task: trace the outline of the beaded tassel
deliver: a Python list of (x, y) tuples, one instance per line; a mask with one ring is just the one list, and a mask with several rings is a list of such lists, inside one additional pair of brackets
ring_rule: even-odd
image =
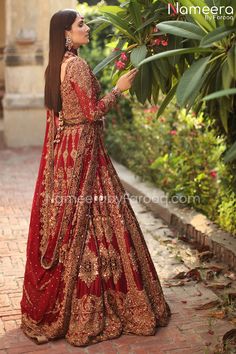
[(57, 128), (56, 137), (55, 135), (54, 143), (59, 143), (60, 141), (61, 136), (61, 132), (64, 128), (64, 125), (63, 114), (61, 110), (59, 113), (59, 120), (58, 118), (59, 123)]

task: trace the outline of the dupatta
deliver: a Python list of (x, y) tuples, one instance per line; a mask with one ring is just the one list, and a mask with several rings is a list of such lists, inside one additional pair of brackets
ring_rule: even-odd
[[(47, 110), (47, 116), (46, 131), (40, 170), (43, 170), (41, 183), (42, 189), (40, 196), (40, 260), (41, 266), (45, 269), (50, 269), (59, 262), (63, 262), (66, 250), (70, 247), (72, 231), (75, 232), (74, 236), (83, 238), (86, 233), (91, 209), (93, 190), (97, 165), (98, 144), (99, 140), (95, 125), (90, 123), (83, 125), (82, 131), (80, 136), (79, 145), (74, 163), (72, 174), (66, 198), (66, 202), (56, 204), (57, 196), (55, 195), (54, 184), (57, 174), (54, 164), (55, 156), (54, 150), (56, 133), (55, 124), (56, 117), (52, 110)], [(76, 203), (71, 203), (71, 199), (76, 200)]]

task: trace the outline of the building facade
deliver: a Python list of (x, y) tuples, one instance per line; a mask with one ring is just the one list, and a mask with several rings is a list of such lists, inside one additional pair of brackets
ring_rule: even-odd
[(46, 118), (46, 114), (44, 106), (44, 72), (46, 68), (48, 60), (48, 51), (49, 29), (50, 18), (55, 12), (64, 8), (76, 8), (77, 0), (48, 0), (44, 1), (30, 0), (1, 0), (0, 5), (1, 16), (0, 45), (0, 133), (1, 143), (8, 147), (37, 146), (42, 144), (44, 136)]

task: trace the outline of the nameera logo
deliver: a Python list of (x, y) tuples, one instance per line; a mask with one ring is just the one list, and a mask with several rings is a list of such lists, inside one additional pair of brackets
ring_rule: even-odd
[(174, 4), (168, 3), (168, 13), (169, 15), (174, 14), (180, 14), (185, 15), (190, 14), (203, 14), (206, 16), (204, 17), (210, 16), (217, 19), (233, 19), (234, 10), (232, 6), (212, 6), (210, 7), (206, 5), (207, 6), (200, 6), (196, 5), (188, 6), (189, 7), (180, 5), (177, 1), (176, 6), (172, 5)]

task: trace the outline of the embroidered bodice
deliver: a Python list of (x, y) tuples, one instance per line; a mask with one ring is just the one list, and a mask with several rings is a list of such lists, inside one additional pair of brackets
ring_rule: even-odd
[(64, 78), (61, 84), (62, 111), (65, 120), (70, 119), (84, 120), (85, 118), (91, 121), (101, 119), (116, 102), (118, 96), (112, 91), (100, 98), (99, 97), (101, 93), (101, 86), (95, 75), (94, 75), (90, 66), (83, 58), (71, 52), (66, 51), (64, 55), (63, 62), (72, 57), (74, 57), (67, 62), (66, 66)]

